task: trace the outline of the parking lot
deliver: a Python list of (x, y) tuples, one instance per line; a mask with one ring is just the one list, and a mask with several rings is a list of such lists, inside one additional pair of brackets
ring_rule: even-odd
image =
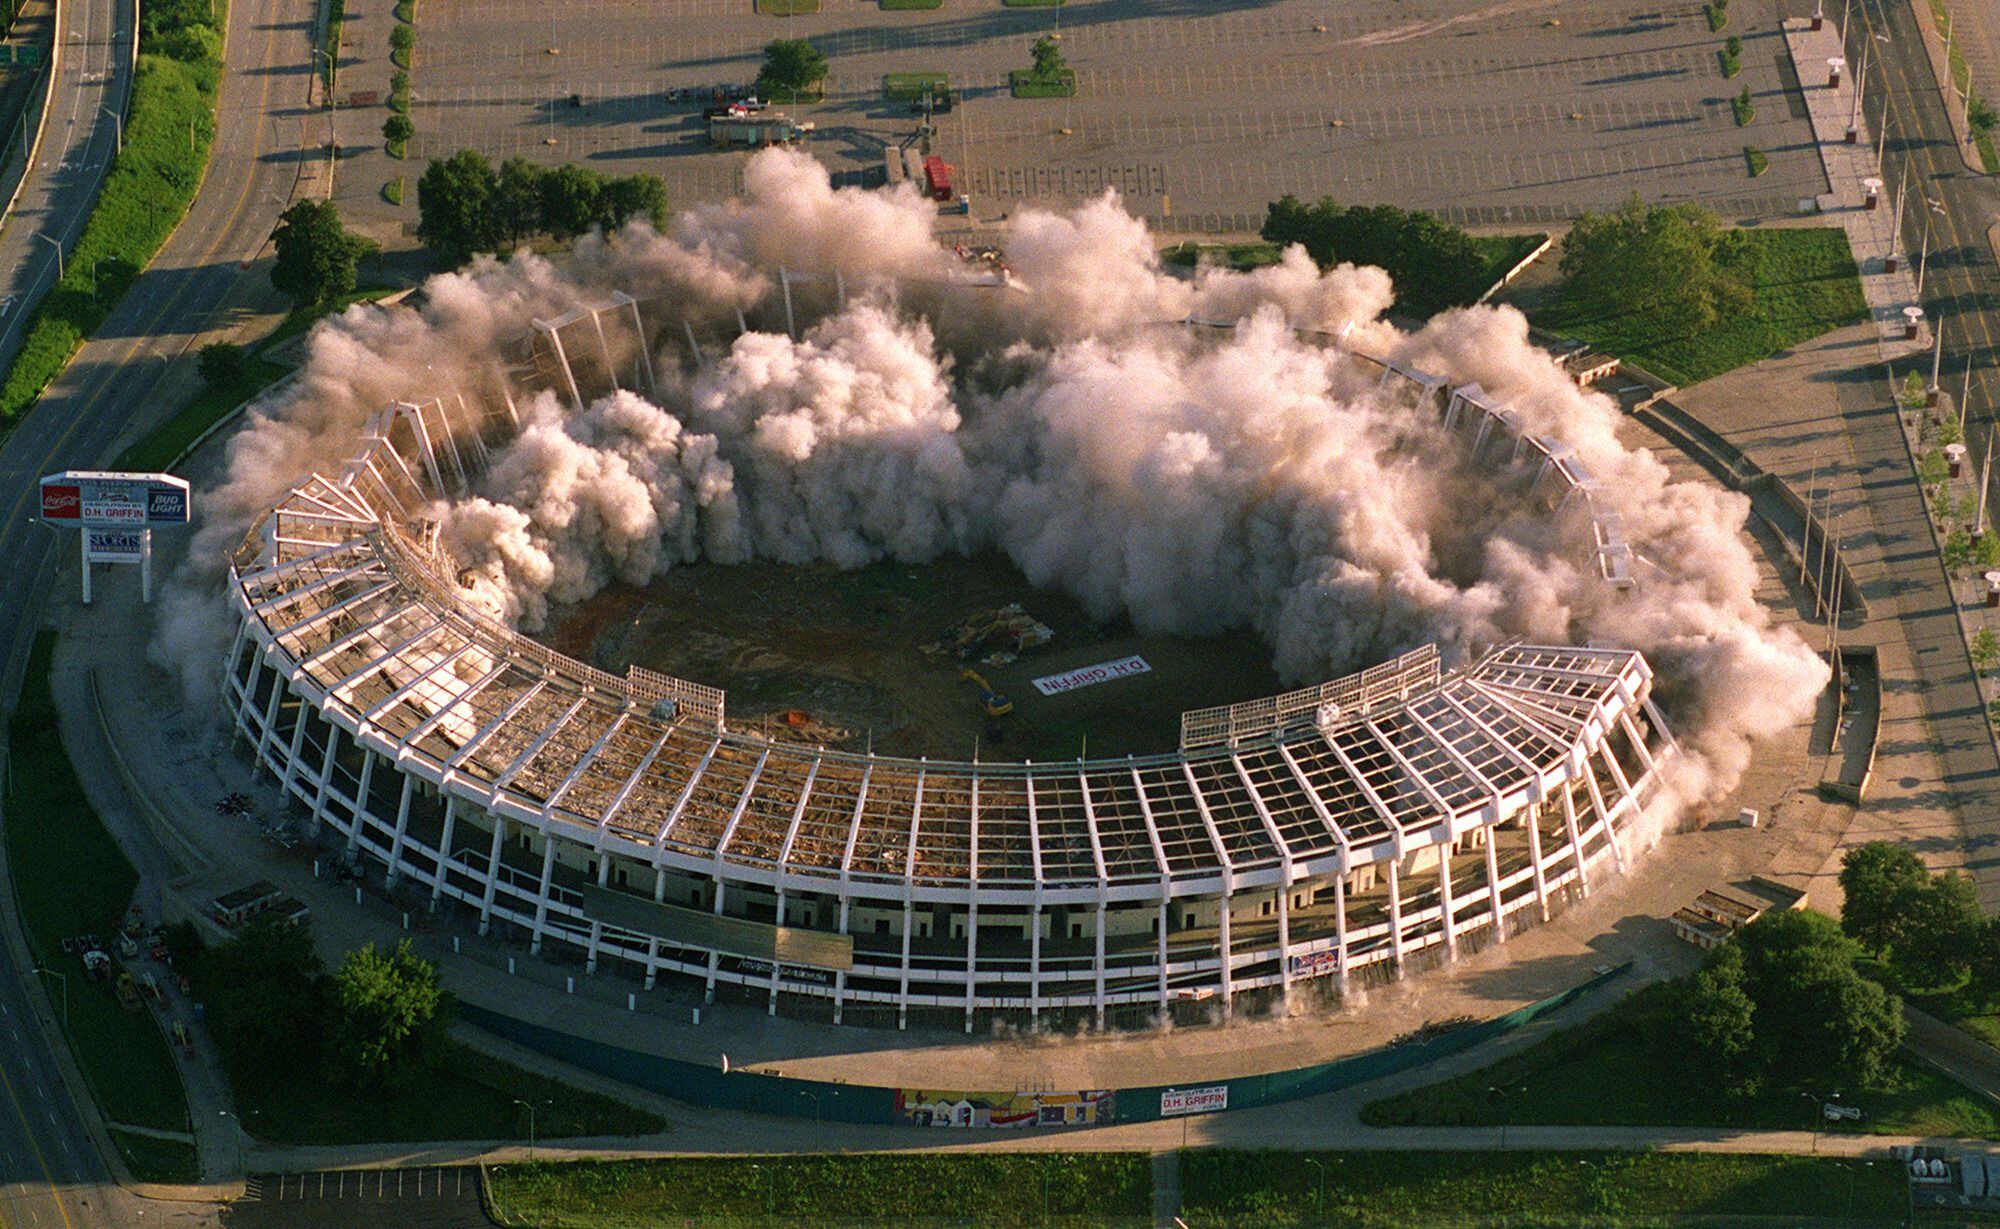
[[(1412, 0), (1074, 0), (1060, 8), (1003, 8), (997, 0), (952, 0), (929, 12), (883, 12), (870, 0), (826, 0), (821, 13), (790, 18), (756, 15), (749, 0), (578, 0), (558, 6), (492, 0), (423, 6), (416, 78), (419, 159), (474, 145), (492, 156), (587, 162), (607, 172), (658, 171), (678, 204), (733, 192), (744, 155), (709, 150), (699, 109), (714, 86), (750, 83), (767, 40), (810, 36), (832, 61), (823, 102), (788, 110), (817, 124), (810, 148), (840, 175), (862, 183), (919, 123), (907, 105), (884, 98), (886, 72), (947, 72), (961, 103), (937, 121), (936, 148), (955, 164), (980, 216), (992, 219), (1034, 198), (1076, 199), (1112, 185), (1165, 230), (1253, 229), (1268, 201), (1285, 192), (1430, 207), (1464, 222), (1547, 221), (1615, 203), (1634, 189), (1652, 199), (1705, 201), (1733, 218), (1788, 213), (1825, 188), (1777, 33), (1780, 0), (1735, 0), (1728, 31), (1743, 38), (1742, 75), (1725, 81), (1716, 59), (1722, 43), (1693, 3), (1647, 10), (1595, 0), (1511, 0), (1485, 5)], [(1032, 40), (1057, 28), (1080, 85), (1076, 99), (1014, 100), (1007, 72), (1027, 65)], [(1753, 124), (1736, 127), (1729, 99), (1746, 84), (1758, 106)], [(1746, 144), (1766, 153), (1770, 169), (1753, 180), (1746, 165)]]

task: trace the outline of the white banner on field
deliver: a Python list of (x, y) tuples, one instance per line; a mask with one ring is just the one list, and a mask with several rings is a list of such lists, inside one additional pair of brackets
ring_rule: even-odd
[(1033, 686), (1044, 696), (1053, 696), (1100, 683), (1150, 672), (1152, 667), (1141, 657), (1132, 656), (1076, 669), (1060, 674), (1032, 679)]

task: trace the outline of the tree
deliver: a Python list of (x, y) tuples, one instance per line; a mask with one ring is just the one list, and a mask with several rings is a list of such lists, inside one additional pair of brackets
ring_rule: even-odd
[(1043, 35), (1031, 47), (1032, 64), (1031, 75), (1037, 79), (1044, 81), (1061, 81), (1068, 72), (1067, 62), (1059, 43), (1051, 37)]
[(645, 172), (610, 178), (603, 183), (600, 195), (600, 211), (607, 229), (615, 230), (634, 218), (644, 218), (656, 228), (664, 225), (667, 209), (667, 200), (664, 182), (657, 176)]
[(780, 39), (767, 44), (757, 83), (758, 92), (768, 98), (793, 98), (812, 91), (825, 77), (828, 67), (827, 57), (807, 39)]
[(2000, 914), (1983, 919), (1972, 946), (1971, 976), (1974, 989), (1991, 1001), (2000, 999)]
[(415, 135), (415, 124), (408, 115), (400, 112), (392, 112), (385, 120), (382, 127), (382, 133), (385, 140), (392, 145), (399, 145), (408, 141)]
[(1827, 1083), (1869, 1083), (1877, 1078), (1903, 1036), (1901, 1001), (1854, 969), (1856, 946), (1832, 919), (1808, 911), (1790, 910), (1765, 915), (1741, 930), (1736, 941), (1743, 949), (1744, 985), (1753, 1003), (1754, 1062), (1783, 1086), (1822, 1092)]
[(1884, 953), (1895, 943), (1912, 896), (1923, 887), (1928, 872), (1915, 854), (1903, 846), (1879, 841), (1856, 847), (1843, 856), (1839, 882), (1845, 899), (1840, 927), (1870, 952)]
[(525, 237), (542, 230), (541, 181), (544, 173), (538, 165), (522, 157), (515, 157), (507, 160), (500, 168), (495, 188), (494, 202), (499, 228), (511, 243), (517, 244)]
[(315, 309), (351, 292), (356, 284), (358, 261), (374, 247), (366, 240), (345, 231), (335, 205), (329, 201), (301, 200), (285, 210), (273, 235), (276, 256), (271, 275), (273, 286), (293, 299), (297, 308)]
[(1267, 240), (1284, 245), (1298, 243), (1323, 267), (1342, 261), (1380, 266), (1392, 276), (1401, 310), (1423, 315), (1474, 302), (1486, 286), (1486, 264), (1469, 235), (1422, 211), (1408, 211), (1389, 205), (1343, 207), (1329, 197), (1309, 207), (1288, 195), (1270, 206), (1261, 233)]
[(225, 342), (215, 342), (203, 347), (199, 353), (198, 370), (205, 384), (211, 388), (230, 388), (241, 379), (246, 366), (246, 354), (241, 346)]
[(1992, 669), (1995, 664), (2000, 662), (2000, 638), (1991, 627), (1983, 627), (1973, 637), (1969, 646), (1970, 659), (1976, 668), (1983, 671)]
[(539, 182), (540, 219), (542, 229), (556, 238), (567, 239), (583, 233), (599, 222), (598, 210), (601, 187), (599, 177), (587, 169), (573, 165), (565, 165), (543, 173)]
[(1994, 107), (1983, 98), (1974, 96), (1967, 103), (1967, 118), (1969, 126), (1976, 135), (1983, 136), (1990, 135), (2000, 123), (2000, 113), (1996, 113)]
[(1895, 968), (1904, 978), (1917, 985), (1939, 987), (1955, 985), (1965, 977), (1972, 962), (1972, 945), (1978, 938), (1982, 921), (1972, 880), (1956, 874), (1933, 875), (1908, 897), (1905, 914), (1890, 952)]
[(1757, 1078), (1754, 1068), (1754, 1004), (1747, 990), (1743, 950), (1731, 942), (1711, 951), (1688, 985), (1682, 1004), (1685, 1039), (1699, 1072), (1712, 1086), (1731, 1094), (1746, 1094), (1755, 1090)]
[(195, 962), (193, 979), (205, 1004), (209, 1026), (231, 1070), (240, 1072), (282, 1061), (289, 1066), (316, 1053), (318, 1039), (313, 1023), (318, 1017), (317, 979), (321, 966), (306, 928), (266, 916), (252, 921), (234, 938), (201, 954)]
[(407, 939), (385, 954), (371, 944), (349, 953), (330, 980), (326, 1055), (330, 1075), (370, 1088), (394, 1088), (433, 1068), (442, 1051), (450, 1009), (436, 966), (417, 955)]
[(1752, 300), (1751, 292), (1731, 266), (1740, 245), (1728, 240), (1717, 215), (1696, 205), (1648, 206), (1634, 193), (1616, 211), (1584, 214), (1564, 240), (1560, 268), (1565, 279), (1564, 296), (1595, 314), (1643, 317), (1664, 336), (1687, 336), (1716, 323), (1723, 316), (1744, 310)]
[(475, 151), (466, 148), (446, 159), (432, 160), (418, 182), (419, 219), (417, 237), (450, 265), (460, 265), (475, 253), (497, 250), (503, 234), (495, 204), (497, 177), (488, 160)]

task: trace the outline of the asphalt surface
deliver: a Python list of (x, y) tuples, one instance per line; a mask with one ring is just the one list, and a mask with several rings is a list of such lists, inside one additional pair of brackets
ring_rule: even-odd
[[(35, 523), (35, 484), (41, 473), (100, 465), (183, 403), (199, 384), (191, 351), (204, 341), (272, 319), (282, 306), (268, 282), (268, 262), (256, 260), (299, 178), (313, 8), (312, 0), (237, 0), (232, 11), (216, 144), (202, 189), (181, 227), (65, 373), (0, 446), (0, 695), (13, 697), (58, 547), (76, 549), (75, 539)], [(25, 970), (9, 945), (0, 955), (0, 1028), (19, 1028), (0, 1051), (0, 1228), (133, 1223), (105, 1205), (121, 1202), (48, 1045), (52, 1039), (31, 1015)], [(54, 212), (80, 226), (88, 200), (67, 198)]]
[(57, 244), (66, 256), (81, 234), (101, 180), (111, 163), (120, 137), (119, 125), (131, 94), (134, 0), (63, 0), (58, 6), (58, 62), (35, 165), (0, 233), (0, 365), (4, 372), (23, 342), (25, 318), (58, 278)]
[[(1857, 62), (1865, 45), (1871, 58), (1869, 110), (1888, 102), (1888, 135), (1884, 159), (1891, 184), (1907, 171), (1910, 197), (1904, 212), (1904, 249), (1913, 259), (1924, 251), (1926, 226), (1931, 232), (1921, 297), (1926, 314), (1944, 331), (1943, 385), (1957, 394), (1968, 362), (1972, 365), (1968, 443), (1982, 454), (1999, 408), (2000, 386), (1992, 367), (2000, 357), (2000, 273), (1986, 233), (2000, 212), (2000, 184), (1966, 170), (1944, 111), (1941, 94), (1908, 0), (1859, 0), (1847, 36), (1849, 62)], [(1954, 647), (1919, 659), (1945, 784), (1954, 790), (1966, 831), (1965, 864), (1976, 880), (1984, 908), (2000, 909), (2000, 814), (1994, 814), (1994, 751), (1962, 651)]]

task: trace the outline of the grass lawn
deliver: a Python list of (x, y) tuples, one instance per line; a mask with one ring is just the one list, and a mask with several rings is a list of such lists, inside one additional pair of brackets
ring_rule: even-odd
[(1856, 962), (1859, 969), (1906, 999), (1909, 1005), (1933, 1017), (1950, 1023), (1990, 1045), (2000, 1048), (2000, 998), (1986, 999), (1966, 984), (1943, 990), (1912, 986), (1891, 963), (1873, 958), (1864, 958)]
[(44, 631), (36, 636), (10, 734), (5, 837), (20, 919), (36, 961), (66, 978), (66, 983), (44, 979), (59, 1020), (66, 1014), (70, 1046), (101, 1111), (111, 1121), (175, 1131), (187, 1129), (189, 1111), (166, 1041), (148, 1013), (121, 1010), (108, 983), (86, 980), (80, 959), (62, 953), (61, 938), (92, 931), (107, 939), (115, 933), (136, 888), (137, 876), (84, 795), (59, 736), (49, 680), (55, 633)]
[(1013, 97), (1025, 99), (1073, 97), (1076, 93), (1076, 79), (1074, 70), (1064, 69), (1058, 78), (1039, 77), (1030, 70), (1013, 70), (1010, 74), (1010, 86)]
[(919, 101), (926, 96), (949, 88), (949, 75), (942, 72), (896, 72), (884, 74), (884, 93), (890, 99), (909, 101)]
[(928, 10), (942, 7), (943, 0), (880, 0), (880, 8), (886, 11), (909, 10)]
[(1895, 1163), (1803, 1157), (1722, 1154), (1411, 1152), (1385, 1151), (1328, 1153), (1193, 1151), (1182, 1154), (1183, 1219), (1194, 1229), (1256, 1229), (1289, 1226), (1423, 1227), (1487, 1223), (1511, 1225), (1571, 1224), (1584, 1219), (1599, 1225), (1643, 1218), (1753, 1215), (1806, 1216), (1900, 1222), (1906, 1204), (1900, 1169)]
[(820, 0), (756, 0), (756, 9), (759, 13), (782, 16), (800, 14), (817, 13), (820, 9)]
[(1054, 7), (1061, 6), (1066, 0), (1002, 0), (1002, 6), (1007, 7)]
[(1678, 385), (1687, 386), (1761, 359), (1831, 329), (1866, 319), (1866, 307), (1846, 234), (1837, 229), (1813, 227), (1741, 231), (1741, 267), (1755, 295), (1749, 310), (1692, 336), (1662, 337), (1652, 317), (1636, 312), (1596, 317), (1573, 309), (1560, 300), (1533, 318), (1544, 329), (1586, 341), (1598, 349), (1627, 359)]
[(1145, 1154), (1057, 1153), (1053, 1154), (843, 1155), (688, 1158), (633, 1161), (505, 1165), (489, 1170), (493, 1213), (503, 1226), (539, 1229), (639, 1229), (695, 1221), (712, 1229), (730, 1226), (919, 1226), (942, 1223), (987, 1227), (1046, 1226), (1069, 1229), (1151, 1224), (1151, 1161)]
[(190, 1184), (199, 1181), (200, 1171), (197, 1149), (191, 1144), (113, 1129), (108, 1133), (135, 1178), (141, 1182), (172, 1184)]
[(113, 468), (144, 472), (164, 471), (196, 438), (240, 404), (250, 399), (286, 374), (287, 368), (253, 355), (245, 359), (243, 372), (238, 380), (225, 386), (207, 388), (186, 405), (181, 411), (150, 434), (126, 448)]
[(1753, 178), (1761, 176), (1768, 168), (1769, 163), (1767, 155), (1757, 147), (1747, 145), (1743, 147), (1748, 175)]
[(515, 1103), (516, 1099), (537, 1103), (534, 1126), (537, 1139), (601, 1135), (651, 1134), (664, 1127), (658, 1116), (519, 1068), (454, 1043), (443, 1068), (399, 1096), (370, 1096), (319, 1078), (316, 1072), (303, 1079), (292, 1069), (246, 1073), (232, 1069), (231, 1080), (247, 1129), (257, 1138), (275, 1143), (322, 1144), (399, 1141), (527, 1139), (530, 1123), (527, 1111)]
[[(1377, 1125), (1481, 1125), (1514, 1124), (1707, 1126), (1756, 1129), (1803, 1129), (1815, 1123), (1811, 1108), (1794, 1090), (1778, 1089), (1754, 1098), (1722, 1098), (1680, 1078), (1671, 1061), (1651, 1050), (1643, 1020), (1667, 989), (1658, 984), (1643, 988), (1602, 1013), (1478, 1071), (1371, 1103), (1362, 1109), (1362, 1120)], [(1863, 1108), (1866, 1117), (1859, 1123), (1821, 1124), (1828, 1131), (2000, 1139), (2000, 1113), (1975, 1093), (1915, 1062), (1898, 1060), (1876, 1087), (1843, 1090), (1845, 1103)]]

